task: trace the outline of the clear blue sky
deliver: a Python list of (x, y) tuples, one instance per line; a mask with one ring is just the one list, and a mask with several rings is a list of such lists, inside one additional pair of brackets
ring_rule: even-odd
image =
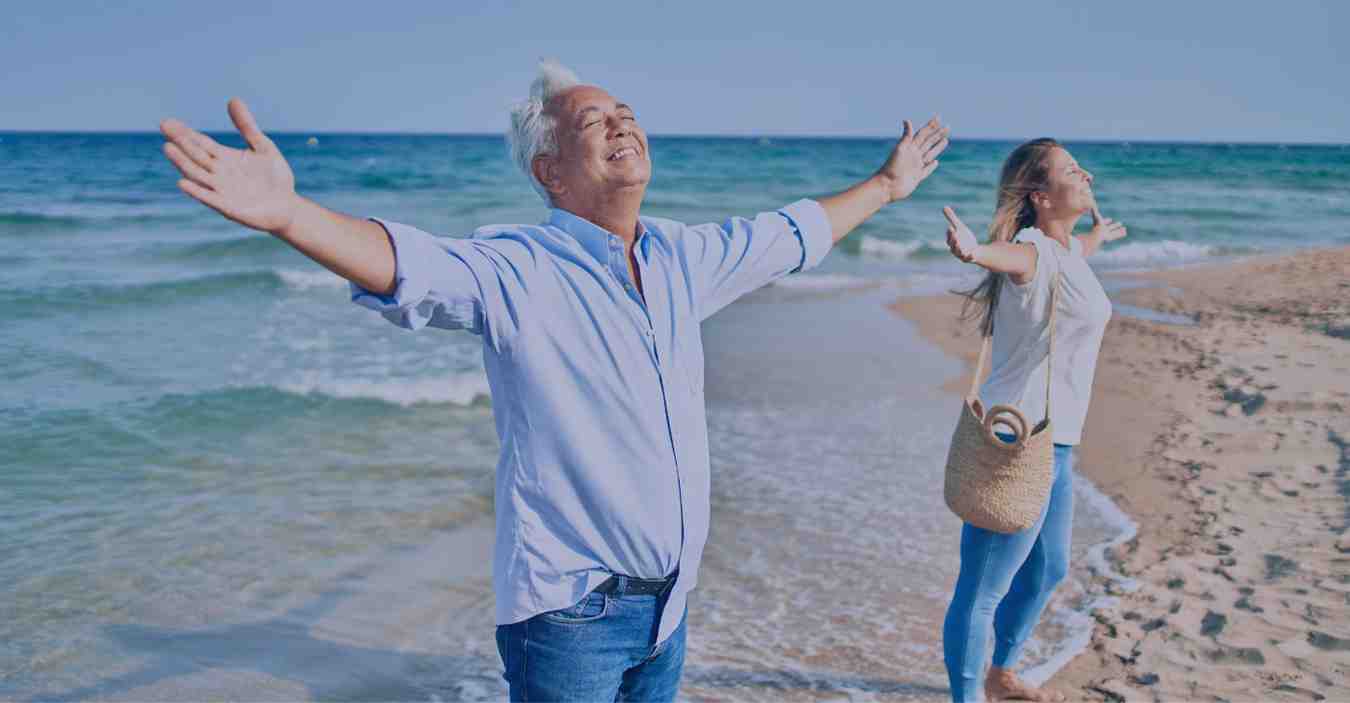
[(80, 2), (47, 0), (7, 6), (0, 52), (0, 130), (153, 130), (161, 117), (172, 115), (209, 130), (229, 126), (223, 105), (232, 94), (248, 100), (265, 131), (502, 132), (507, 105), (526, 93), (538, 56), (552, 55), (636, 107), (646, 128), (655, 134), (890, 135), (902, 118), (920, 119), (939, 112), (959, 137), (1107, 139), (1350, 143), (1350, 2), (1223, 3), (1140, 0), (1110, 3), (1024, 2), (756, 2), (684, 0), (656, 9), (643, 2), (351, 2)]

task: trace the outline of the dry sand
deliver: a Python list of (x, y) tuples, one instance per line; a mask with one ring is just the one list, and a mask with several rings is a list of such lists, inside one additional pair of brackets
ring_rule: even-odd
[[(1138, 590), (1121, 595), (1117, 607), (1099, 609), (1090, 647), (1048, 682), (1074, 700), (1149, 701), (1350, 701), (1350, 375), (1350, 247), (1130, 276), (1140, 287), (1119, 294), (1118, 302), (1193, 318), (1193, 326), (1146, 321), (1116, 313), (1106, 333), (1078, 464), (1079, 470), (1139, 523), (1138, 535), (1109, 556), (1118, 570), (1139, 581)], [(971, 323), (957, 322), (961, 298), (949, 296), (897, 300), (892, 309), (917, 323), (923, 336), (973, 365), (979, 342)], [(968, 378), (947, 384), (954, 391), (966, 389)]]

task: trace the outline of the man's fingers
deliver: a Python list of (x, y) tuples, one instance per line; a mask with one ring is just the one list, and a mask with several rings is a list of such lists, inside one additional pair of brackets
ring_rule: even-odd
[(262, 133), (250, 111), (244, 102), (236, 97), (228, 101), (227, 110), (232, 121), (241, 135), (253, 150), (258, 151), (266, 150), (271, 144), (270, 140)]
[(194, 144), (212, 157), (219, 157), (226, 148), (205, 134), (191, 128), (176, 119), (169, 119), (161, 122), (161, 130), (165, 136), (182, 146), (187, 142)]
[(912, 125), (909, 120), (903, 120), (903, 129), (900, 141), (900, 145), (904, 145), (908, 143), (908, 141), (912, 139), (913, 133)]
[(165, 155), (175, 166), (184, 177), (207, 188), (211, 187), (212, 174), (198, 164), (175, 143), (167, 141), (163, 148)]
[(941, 139), (930, 146), (924, 153), (923, 158), (925, 162), (935, 161), (940, 154), (945, 150), (949, 143), (945, 135)]
[(188, 179), (180, 179), (177, 184), (180, 189), (190, 196), (224, 215), (225, 213), (223, 202), (219, 194), (200, 185)]
[(183, 137), (188, 133), (192, 131), (186, 124), (174, 118), (169, 118), (161, 121), (160, 126), (161, 133), (168, 139), (178, 139)]
[(921, 150), (926, 150), (941, 136), (944, 131), (938, 117), (934, 116), (916, 133), (915, 139)]
[(925, 153), (930, 152), (940, 144), (944, 149), (949, 142), (950, 129), (945, 128), (941, 128), (934, 131), (928, 138), (924, 145)]
[(224, 146), (205, 133), (194, 130), (188, 130), (189, 138), (199, 147), (213, 158), (218, 159), (226, 155), (227, 152), (238, 151), (232, 148)]
[(197, 133), (179, 121), (170, 119), (161, 122), (161, 131), (169, 142), (175, 145), (202, 168), (208, 171), (213, 171), (213, 158), (197, 137)]
[(933, 160), (924, 166), (923, 170), (920, 175), (920, 180), (925, 179), (935, 171), (939, 164), (938, 160)]

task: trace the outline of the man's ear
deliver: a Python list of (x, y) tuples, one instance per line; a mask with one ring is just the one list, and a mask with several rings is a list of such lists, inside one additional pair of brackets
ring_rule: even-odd
[(555, 199), (565, 193), (565, 188), (562, 183), (556, 158), (550, 155), (536, 155), (532, 161), (531, 168), (536, 178), (544, 187), (547, 192)]

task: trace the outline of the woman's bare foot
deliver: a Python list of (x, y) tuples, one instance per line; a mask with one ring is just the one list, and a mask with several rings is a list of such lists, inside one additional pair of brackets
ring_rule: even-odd
[(991, 667), (985, 681), (984, 688), (986, 701), (1034, 701), (1048, 703), (1060, 703), (1066, 700), (1065, 695), (1059, 692), (1032, 686), (1023, 681), (1011, 670), (995, 667)]

